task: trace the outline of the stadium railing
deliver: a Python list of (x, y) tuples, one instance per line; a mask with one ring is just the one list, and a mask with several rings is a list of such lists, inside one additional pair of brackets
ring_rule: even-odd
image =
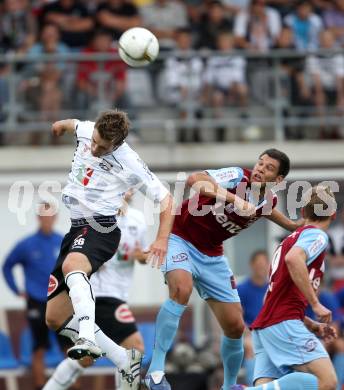
[[(174, 54), (162, 53), (155, 63), (146, 68), (128, 69), (126, 94), (121, 103), (131, 117), (133, 126), (145, 142), (176, 142), (178, 128), (187, 132), (197, 128), (211, 134), (215, 129), (226, 128), (231, 132), (231, 140), (243, 137), (253, 141), (259, 139), (280, 141), (290, 137), (308, 137), (313, 138), (321, 126), (341, 126), (343, 113), (332, 104), (324, 107), (320, 121), (316, 108), (311, 105), (299, 105), (294, 101), (290, 77), (284, 69), (285, 62), (298, 60), (302, 62), (310, 55), (331, 55), (339, 53), (344, 54), (343, 50), (320, 50), (310, 53), (299, 53), (294, 50), (283, 50), (277, 49), (264, 54), (241, 51), (234, 51), (229, 54), (210, 52), (190, 52), (177, 55), (179, 59), (189, 60), (198, 56), (205, 62), (214, 55), (238, 55), (247, 59), (247, 82), (249, 90), (249, 102), (247, 107), (241, 108), (234, 104), (227, 106), (219, 116), (201, 96), (195, 97), (194, 91), (189, 93), (181, 100), (171, 97), (175, 92), (166, 79), (165, 62)], [(52, 121), (60, 118), (75, 117), (82, 119), (94, 118), (97, 113), (116, 104), (107, 95), (108, 83), (114, 81), (105, 70), (106, 62), (115, 60), (116, 56), (112, 54), (91, 54), (72, 53), (55, 55), (44, 54), (37, 57), (11, 54), (0, 55), (0, 132), (11, 132), (48, 131)], [(55, 86), (62, 95), (60, 104), (53, 110), (43, 110), (38, 101), (42, 93), (42, 69), (48, 64), (55, 66), (61, 70), (61, 78)], [(78, 64), (86, 61), (96, 61), (99, 65), (99, 71), (92, 74), (96, 83), (96, 94), (91, 98), (85, 98), (76, 86)], [(191, 66), (188, 68), (190, 79), (194, 76)], [(197, 114), (202, 110), (202, 115)], [(242, 132), (236, 130), (247, 130)]]

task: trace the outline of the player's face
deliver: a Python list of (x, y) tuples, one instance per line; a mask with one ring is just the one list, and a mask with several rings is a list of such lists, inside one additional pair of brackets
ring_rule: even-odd
[(91, 146), (91, 152), (93, 156), (98, 157), (105, 155), (111, 152), (114, 148), (114, 147), (111, 141), (108, 141), (101, 138), (97, 130), (98, 129), (94, 129), (92, 137)]
[(256, 182), (264, 184), (270, 182), (280, 182), (284, 178), (278, 174), (279, 170), (279, 161), (272, 158), (265, 154), (260, 157), (258, 161), (254, 167), (251, 176), (251, 182)]

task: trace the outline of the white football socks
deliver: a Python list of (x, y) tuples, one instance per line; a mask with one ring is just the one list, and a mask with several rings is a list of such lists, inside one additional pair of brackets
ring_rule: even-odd
[(94, 326), (95, 322), (95, 302), (91, 285), (86, 274), (81, 271), (75, 271), (68, 273), (65, 277), (65, 281), (69, 289), (69, 295), (72, 302), (75, 315), (79, 323), (79, 338), (84, 338), (93, 342), (95, 342)]
[[(128, 357), (125, 349), (117, 344), (104, 334), (99, 327), (95, 324), (94, 330), (96, 342), (101, 349), (105, 354), (107, 358), (111, 360), (120, 370), (126, 368), (128, 364)], [(79, 325), (77, 317), (74, 315), (67, 324), (65, 324), (64, 328), (59, 331), (59, 334), (69, 338), (74, 342), (76, 341), (77, 337), (78, 329)]]
[(53, 374), (45, 385), (42, 390), (63, 390), (68, 389), (71, 385), (75, 383), (79, 376), (81, 376), (85, 369), (80, 365), (78, 361), (67, 358), (60, 363), (55, 370)]

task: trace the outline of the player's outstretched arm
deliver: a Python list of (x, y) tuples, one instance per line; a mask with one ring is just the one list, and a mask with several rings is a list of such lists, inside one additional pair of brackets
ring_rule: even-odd
[(75, 125), (76, 119), (65, 119), (67, 120), (62, 120), (54, 122), (52, 125), (52, 131), (53, 135), (58, 136), (62, 136), (65, 132), (72, 133), (72, 134), (75, 133)]
[(290, 275), (292, 279), (295, 284), (303, 294), (308, 302), (311, 306), (313, 311), (321, 323), (322, 322), (328, 323), (331, 322), (332, 314), (330, 310), (329, 310), (320, 303), (311, 283), (309, 279), (309, 275), (308, 270), (306, 264), (307, 256), (304, 250), (300, 247), (295, 246), (290, 249), (285, 258), (285, 262), (287, 266)]
[(295, 221), (291, 220), (282, 213), (276, 209), (273, 209), (270, 215), (265, 215), (266, 218), (282, 227), (283, 228), (290, 231), (293, 231), (300, 227), (304, 225), (304, 219), (300, 219)]
[(173, 198), (169, 192), (160, 202), (160, 221), (157, 236), (155, 240), (150, 247), (147, 262), (150, 262), (153, 267), (156, 266), (159, 268), (164, 263), (165, 257), (167, 252), (168, 240), (173, 224), (175, 212), (174, 211), (174, 203)]
[(195, 172), (188, 177), (187, 181), (187, 185), (191, 187), (195, 191), (202, 195), (212, 198), (216, 199), (218, 201), (226, 202), (235, 204), (236, 208), (239, 210), (241, 210), (244, 215), (251, 216), (255, 214), (255, 206), (228, 191), (223, 187), (218, 184), (215, 179), (205, 172)]

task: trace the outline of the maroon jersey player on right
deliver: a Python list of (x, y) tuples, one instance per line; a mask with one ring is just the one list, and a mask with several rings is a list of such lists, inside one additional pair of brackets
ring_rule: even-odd
[[(300, 389), (315, 390), (335, 390), (337, 385), (336, 375), (329, 356), (317, 336), (328, 338), (336, 337), (335, 330), (327, 324), (331, 319), (331, 312), (319, 302), (316, 292), (319, 286), (325, 270), (325, 252), (328, 245), (328, 237), (325, 232), (328, 228), (335, 215), (335, 204), (334, 195), (328, 187), (317, 186), (311, 189), (306, 196), (310, 199), (303, 210), (305, 225), (287, 237), (280, 245), (276, 251), (272, 262), (270, 274), (270, 282), (263, 307), (258, 316), (251, 326), (254, 347), (256, 359), (254, 377), (255, 390), (296, 390)], [(305, 316), (305, 311), (309, 302), (320, 322), (315, 322)], [(319, 215), (319, 205), (326, 211), (326, 215)], [(239, 384), (230, 389), (242, 389)]]
[(269, 149), (262, 153), (252, 170), (236, 167), (231, 167), (192, 173), (186, 182), (196, 194), (183, 202), (177, 213), (169, 240), (168, 250), (165, 263), (162, 268), (169, 290), (169, 299), (164, 302), (158, 314), (156, 326), (156, 337), (152, 360), (145, 381), (148, 390), (171, 390), (164, 374), (166, 354), (172, 344), (177, 331), (180, 319), (188, 303), (193, 287), (197, 289), (199, 296), (206, 301), (213, 312), (223, 331), (221, 346), (221, 355), (224, 367), (224, 379), (223, 390), (228, 390), (229, 386), (235, 383), (243, 359), (243, 342), (242, 335), (245, 327), (240, 300), (236, 287), (234, 276), (223, 253), (223, 242), (235, 236), (248, 228), (260, 218), (265, 217), (293, 232), (300, 224), (290, 220), (276, 209), (277, 197), (269, 188), (268, 183), (279, 183), (288, 175), (290, 164), (289, 159), (281, 150)]

